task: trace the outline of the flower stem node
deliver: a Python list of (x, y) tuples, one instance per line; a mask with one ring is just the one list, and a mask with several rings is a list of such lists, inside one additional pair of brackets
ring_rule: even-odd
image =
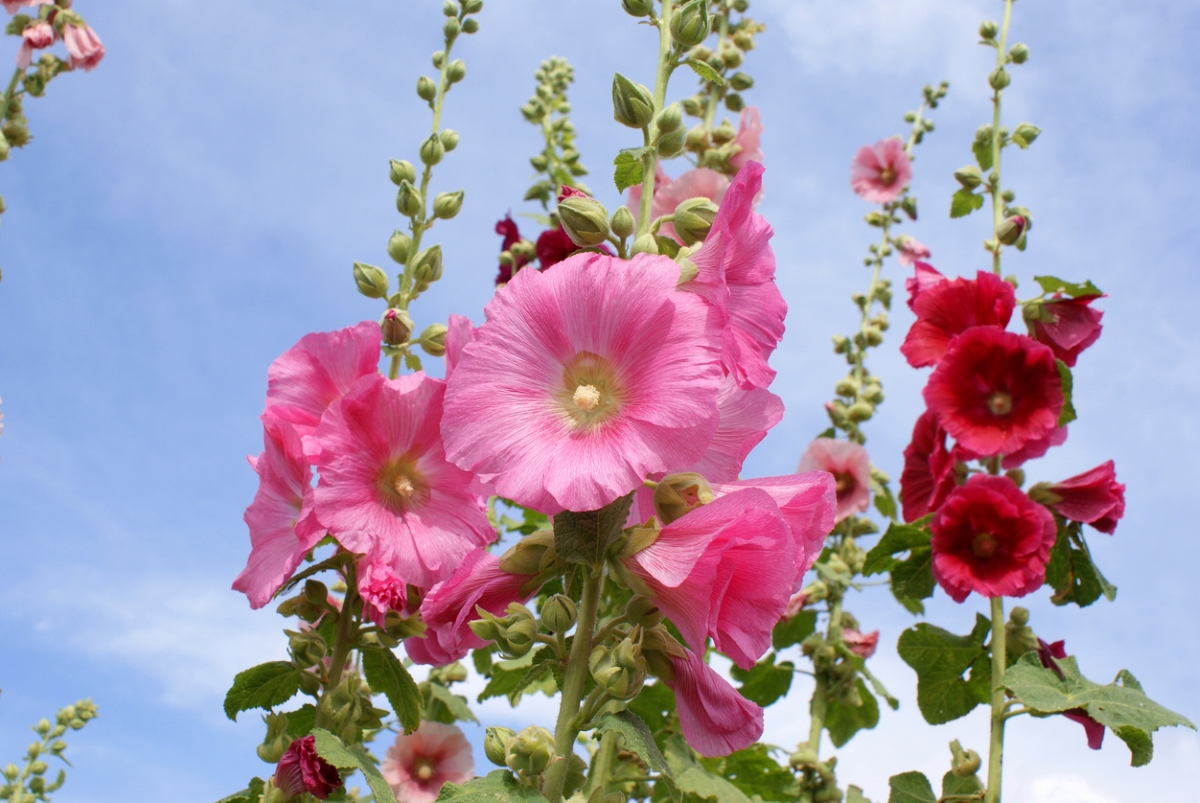
[(390, 180), (399, 187), (403, 181), (414, 182), (416, 178), (416, 172), (414, 166), (406, 160), (390, 160)]
[(395, 346), (407, 343), (412, 333), (414, 326), (412, 319), (406, 310), (393, 308), (389, 308), (383, 315), (380, 322), (381, 330), (384, 343)]
[(710, 0), (690, 0), (675, 11), (670, 20), (670, 34), (675, 43), (684, 48), (690, 48), (700, 44), (708, 38), (711, 30), (711, 21), (708, 8)]
[(623, 125), (637, 129), (646, 128), (654, 117), (654, 97), (648, 88), (631, 81), (618, 73), (614, 75), (612, 90), (614, 110), (614, 119)]
[(630, 15), (636, 17), (644, 17), (649, 16), (653, 13), (654, 7), (653, 0), (621, 0), (622, 8)]
[(364, 263), (353, 262), (353, 275), (358, 289), (361, 294), (369, 298), (385, 298), (389, 291), (389, 283), (387, 275), (378, 267)]
[(692, 245), (703, 241), (711, 229), (719, 208), (710, 199), (699, 197), (685, 200), (676, 206), (673, 215), (673, 225), (676, 232), (686, 245)]
[(484, 748), (485, 756), (494, 764), (501, 767), (507, 766), (507, 758), (509, 746), (516, 734), (511, 729), (503, 727), (487, 727), (485, 733)]
[(692, 472), (670, 474), (660, 481), (654, 491), (653, 500), (655, 511), (664, 525), (670, 524), (696, 508), (713, 501), (714, 495), (710, 485), (702, 475)]
[(426, 327), (421, 333), (418, 341), (422, 349), (431, 356), (442, 357), (446, 354), (445, 339), (447, 331), (447, 325), (440, 323), (433, 323)]
[(445, 152), (445, 148), (438, 135), (433, 134), (420, 146), (419, 153), (420, 158), (423, 164), (430, 166), (436, 165), (443, 159)]
[(509, 742), (505, 757), (505, 764), (514, 771), (525, 776), (538, 775), (547, 769), (554, 754), (554, 742), (552, 734), (544, 728), (536, 726), (529, 726), (513, 736)]
[(424, 210), (424, 200), (421, 193), (409, 179), (403, 179), (399, 184), (396, 203), (397, 209), (403, 216), (414, 218)]
[(593, 198), (581, 194), (562, 199), (557, 206), (560, 223), (572, 242), (581, 247), (591, 247), (598, 246), (605, 242), (609, 235), (608, 213), (602, 205)]
[(635, 232), (635, 221), (631, 211), (627, 206), (623, 205), (614, 210), (610, 223), (610, 228), (612, 232), (618, 239), (625, 240)]
[(405, 265), (409, 256), (411, 245), (411, 238), (407, 235), (396, 229), (389, 239), (387, 246), (387, 252), (396, 264)]
[(565, 634), (575, 625), (577, 618), (577, 609), (575, 603), (567, 596), (560, 594), (556, 594), (547, 599), (541, 607), (541, 621), (551, 632)]
[(462, 207), (464, 195), (464, 190), (459, 190), (452, 192), (444, 192), (438, 193), (434, 200), (433, 207), (433, 214), (435, 218), (446, 219), (450, 219), (456, 216)]

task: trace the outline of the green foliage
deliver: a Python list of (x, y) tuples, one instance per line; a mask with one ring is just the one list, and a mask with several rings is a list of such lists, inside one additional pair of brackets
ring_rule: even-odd
[(921, 772), (911, 771), (890, 777), (889, 780), (890, 794), (887, 803), (937, 803), (938, 799), (934, 792), (928, 779)]
[(293, 739), (302, 737), (311, 733), (315, 723), (316, 709), (313, 704), (305, 704), (295, 711), (287, 712), (287, 735)]
[(372, 690), (385, 695), (405, 732), (411, 732), (419, 726), (423, 699), (418, 687), (403, 665), (390, 649), (363, 647), (361, 651), (363, 669), (366, 679)]
[(238, 713), (253, 708), (270, 709), (287, 701), (299, 691), (302, 672), (289, 662), (276, 661), (262, 664), (238, 673), (224, 700), (224, 711), (229, 719), (235, 721)]
[(724, 86), (726, 82), (724, 78), (710, 65), (706, 62), (693, 58), (688, 58), (686, 61), (687, 65), (704, 81), (719, 86)]
[(874, 547), (868, 552), (862, 571), (867, 576), (889, 572), (900, 562), (894, 555), (930, 546), (931, 535), (926, 526), (929, 520), (929, 516), (910, 524), (891, 523), (887, 530)]
[[(890, 571), (891, 587), (894, 595), (911, 613), (923, 613), (923, 605), (920, 601), (932, 596), (935, 585), (931, 570), (932, 564), (931, 535), (926, 526), (931, 517), (925, 517), (910, 524), (891, 523), (881, 540), (868, 552), (863, 570), (864, 575), (868, 576)], [(894, 556), (904, 552), (910, 553), (906, 559), (900, 559)]]
[(801, 610), (795, 616), (781, 620), (775, 626), (772, 632), (772, 647), (777, 650), (781, 650), (790, 646), (800, 643), (815, 631), (817, 619), (817, 611)]
[(216, 803), (258, 803), (261, 799), (263, 790), (265, 783), (262, 778), (253, 777), (249, 783), (247, 788), (221, 799)]
[(422, 363), (419, 356), (413, 352), (409, 351), (404, 353), (404, 363), (407, 369), (414, 372), (421, 371), (422, 369)]
[(1133, 767), (1148, 764), (1152, 757), (1152, 733), (1161, 727), (1178, 726), (1195, 727), (1188, 719), (1161, 706), (1148, 698), (1135, 678), (1125, 670), (1120, 670), (1113, 683), (1102, 686), (1082, 677), (1073, 655), (1055, 662), (1063, 677), (1043, 666), (1037, 653), (1026, 653), (1006, 673), (1003, 680), (1005, 687), (1033, 713), (1047, 714), (1082, 709), (1097, 722), (1109, 728), (1131, 748)]
[(1045, 293), (1052, 293), (1059, 292), (1072, 298), (1094, 297), (1102, 295), (1102, 291), (1089, 280), (1081, 284), (1068, 282), (1053, 276), (1035, 276), (1034, 280), (1040, 285)]
[(712, 771), (696, 760), (691, 750), (681, 736), (672, 736), (666, 743), (664, 754), (674, 774), (676, 786), (683, 795), (684, 803), (697, 803), (701, 800), (711, 800), (717, 803), (751, 803), (750, 798), (734, 784)]
[(1011, 141), (1016, 144), (1022, 149), (1028, 148), (1037, 138), (1042, 130), (1026, 121), (1017, 125), (1011, 136)]
[(761, 743), (757, 743), (722, 758), (705, 758), (701, 763), (712, 772), (723, 777), (752, 799), (788, 803), (796, 800), (799, 792), (799, 784), (793, 772), (785, 766), (781, 766), (770, 754), (771, 748)]
[(455, 801), (455, 803), (544, 803), (545, 799), (535, 790), (521, 785), (508, 770), (494, 770), (485, 776), (472, 779), (463, 784), (445, 783), (436, 801)]
[(653, 149), (648, 146), (639, 148), (625, 149), (618, 152), (614, 160), (615, 171), (614, 176), (614, 181), (619, 192), (623, 193), (630, 187), (643, 183), (643, 171), (642, 158)]
[(957, 218), (966, 216), (983, 207), (985, 197), (981, 194), (975, 194), (971, 189), (963, 188), (956, 191), (952, 197), (950, 213), (950, 218)]
[(674, 781), (673, 773), (666, 759), (656, 743), (650, 730), (640, 717), (628, 709), (614, 714), (609, 713), (602, 716), (594, 733), (594, 738), (600, 738), (603, 734), (611, 732), (621, 735), (623, 749), (633, 753), (652, 770), (658, 773), (670, 798), (677, 803), (682, 799)]
[(853, 785), (849, 785), (846, 791), (845, 803), (870, 803), (869, 799), (864, 796), (860, 787)]
[(642, 692), (629, 704), (629, 710), (638, 716), (647, 726), (650, 731), (657, 734), (667, 728), (675, 711), (675, 697), (674, 692), (661, 682), (643, 686)]
[(322, 728), (318, 728), (313, 731), (314, 739), (314, 747), (318, 755), (340, 771), (350, 771), (341, 773), (344, 781), (345, 776), (356, 770), (361, 771), (375, 798), (375, 803), (398, 803), (389, 785), (380, 773), (374, 760), (358, 745), (345, 745), (337, 736)]
[(875, 697), (860, 676), (856, 681), (857, 695), (861, 700), (861, 705), (854, 706), (842, 701), (835, 697), (829, 700), (825, 720), (825, 726), (835, 747), (841, 748), (861, 729), (873, 729), (879, 722), (879, 707)]
[(659, 253), (673, 259), (678, 256), (681, 249), (679, 243), (672, 238), (660, 235), (655, 235), (654, 238), (659, 249)]
[(1073, 603), (1082, 608), (1090, 605), (1102, 596), (1112, 602), (1115, 598), (1117, 590), (1103, 575), (1093, 561), (1082, 532), (1082, 525), (1078, 522), (1065, 522), (1060, 519), (1056, 541), (1046, 568), (1046, 581), (1056, 592), (1050, 597), (1053, 603), (1060, 606)]
[(448, 718), (447, 724), (451, 724), (455, 721), (466, 721), (479, 722), (468, 706), (465, 698), (452, 692), (446, 687), (438, 683), (421, 684), (422, 691), (428, 690), (428, 702), (431, 706), (435, 703), (444, 710)]
[(979, 133), (977, 131), (976, 139), (972, 145), (972, 150), (981, 171), (987, 172), (992, 166), (993, 160), (990, 126), (987, 126), (987, 138), (980, 138)]
[(505, 505), (521, 512), (522, 518), (518, 521), (506, 515), (500, 516), (498, 524), (504, 527), (507, 533), (518, 533), (526, 537), (539, 530), (550, 528), (550, 518), (544, 514), (532, 509), (525, 508), (507, 500), (500, 499)]
[(731, 668), (731, 676), (742, 683), (739, 690), (742, 696), (764, 707), (769, 706), (788, 693), (794, 674), (794, 665), (788, 660), (777, 665), (774, 663), (776, 655), (772, 652), (762, 659), (748, 671), (736, 666)]
[[(942, 724), (966, 715), (978, 705), (989, 701), (990, 687), (990, 672), (989, 655), (983, 644), (990, 630), (990, 621), (977, 613), (975, 628), (968, 636), (959, 636), (927, 623), (920, 623), (901, 634), (898, 644), (898, 654), (918, 675), (917, 703), (923, 717), (931, 724)], [(966, 680), (963, 675), (969, 668), (971, 673)]]
[(1055, 360), (1061, 382), (1064, 402), (1057, 424), (1061, 427), (1077, 419), (1077, 414), (1073, 404), (1073, 378), (1069, 367), (1061, 360)]
[(565, 561), (597, 567), (603, 563), (609, 546), (620, 536), (632, 504), (634, 494), (630, 493), (596, 511), (580, 512), (564, 511), (554, 516), (553, 521), (555, 551)]
[(551, 650), (545, 648), (532, 651), (522, 658), (511, 661), (501, 661), (492, 666), (490, 680), (476, 700), (480, 702), (493, 697), (506, 696), (514, 707), (523, 695), (532, 686), (534, 690), (551, 688), (555, 681), (553, 668), (557, 661)]
[(873, 501), (874, 505), (880, 514), (893, 521), (896, 519), (898, 511), (897, 503), (889, 486), (886, 482), (879, 483), (872, 481), (871, 486), (873, 493)]
[(948, 772), (943, 776), (942, 785), (942, 798), (953, 796), (978, 794), (983, 792), (984, 788), (977, 776), (973, 774), (962, 777), (956, 775), (952, 772)]

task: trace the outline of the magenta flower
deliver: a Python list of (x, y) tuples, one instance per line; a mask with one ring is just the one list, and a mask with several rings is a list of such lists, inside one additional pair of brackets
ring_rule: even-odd
[(817, 438), (811, 442), (799, 462), (797, 471), (825, 471), (832, 474), (835, 482), (837, 501), (837, 522), (851, 515), (865, 512), (869, 508), (871, 498), (870, 481), (870, 459), (865, 449), (856, 443), (828, 438)]
[(906, 267), (915, 265), (919, 261), (927, 259), (932, 255), (930, 249), (909, 235), (902, 235), (898, 238), (899, 242), (897, 260), (900, 265)]
[(1027, 322), (1030, 334), (1035, 339), (1051, 348), (1056, 357), (1070, 367), (1074, 367), (1080, 353), (1098, 339), (1102, 330), (1101, 320), (1104, 312), (1090, 308), (1090, 303), (1104, 296), (1091, 296), (1075, 298), (1064, 298), (1058, 294), (1039, 305), (1039, 316)]
[[(651, 211), (652, 219), (672, 214), (678, 204), (691, 198), (704, 197), (720, 205), (730, 185), (729, 177), (709, 168), (698, 168), (686, 171), (676, 179), (672, 179), (662, 170), (661, 162), (657, 165)], [(642, 186), (638, 184), (631, 187), (628, 192), (628, 204), (636, 220), (639, 214)], [(664, 222), (659, 231), (662, 236), (675, 237), (675, 232), (672, 224)]]
[(70, 57), (70, 67), (75, 68), (81, 68), (86, 71), (94, 69), (100, 62), (105, 54), (105, 49), (96, 33), (87, 25), (78, 26), (69, 22), (63, 29), (62, 33), (64, 44)]
[(751, 161), (762, 163), (763, 157), (760, 142), (763, 127), (758, 109), (754, 107), (745, 107), (741, 113), (738, 133), (732, 143), (739, 148), (728, 160), (731, 166), (738, 170)]
[(911, 163), (902, 142), (894, 137), (877, 142), (874, 146), (863, 146), (857, 152), (852, 162), (852, 177), (851, 184), (853, 191), (865, 200), (872, 203), (885, 204), (895, 201), (912, 178)]
[(300, 439), (291, 425), (264, 414), (264, 452), (249, 461), (261, 480), (254, 499), (245, 512), (244, 518), (250, 530), (251, 550), (246, 566), (234, 581), (232, 588), (246, 594), (253, 609), (263, 607), (291, 576), (308, 551), (314, 547), (325, 533), (313, 513), (312, 469), (303, 454)]
[(474, 764), (470, 745), (461, 730), (453, 725), (427, 721), (423, 721), (418, 729), (410, 734), (400, 733), (385, 753), (380, 772), (391, 788), (399, 803), (430, 803), (435, 800), (445, 782), (460, 784), (474, 778)]
[(689, 745), (698, 752), (707, 757), (724, 756), (753, 744), (762, 734), (764, 725), (762, 708), (744, 697), (713, 669), (706, 664), (691, 651), (684, 649), (685, 657), (671, 656), (674, 677), (660, 679), (676, 693), (677, 709), (683, 734)]
[(1114, 462), (1110, 460), (1090, 470), (1046, 487), (1044, 491), (1045, 504), (1065, 518), (1085, 523), (1089, 523), (1099, 531), (1112, 534), (1125, 509), (1125, 485), (1116, 481)]
[(574, 256), (548, 272), (521, 271), (486, 307), (487, 320), (464, 351), (449, 381), (443, 425), (447, 454), (459, 467), (489, 478), (500, 495), (547, 514), (598, 509), (642, 485), (645, 476), (695, 462), (703, 456), (718, 426), (720, 317), (696, 295), (675, 292), (680, 268), (667, 257), (640, 255), (630, 262), (591, 253)]
[(918, 419), (914, 427), (911, 443), (904, 450), (904, 467), (901, 475), (899, 496), (904, 520), (908, 522), (914, 521), (939, 508), (949, 494), (957, 485), (956, 462), (976, 458), (973, 454), (958, 447), (948, 450), (946, 446), (946, 433), (938, 423), (936, 415), (927, 409)]
[(722, 382), (718, 398), (719, 421), (717, 429), (706, 451), (699, 461), (686, 468), (673, 468), (672, 471), (686, 471), (700, 473), (711, 482), (728, 482), (736, 480), (749, 453), (782, 418), (785, 406), (780, 398), (764, 388), (741, 389), (732, 378), (727, 376)]
[(317, 754), (314, 744), (316, 737), (309, 735), (293, 741), (278, 762), (273, 779), (273, 786), (282, 792), (285, 800), (307, 793), (320, 800), (326, 800), (331, 793), (342, 785), (342, 781), (336, 768), (327, 762)]
[(51, 46), (55, 40), (55, 34), (53, 26), (48, 21), (38, 21), (27, 26), (22, 33), (23, 40), (18, 52), (16, 63), (22, 69), (28, 68), (32, 60), (32, 54), (34, 49), (43, 49)]
[(911, 306), (917, 317), (899, 350), (913, 367), (923, 367), (936, 364), (949, 347), (955, 337), (973, 326), (994, 326), (1002, 330), (1007, 326), (1015, 305), (1015, 294), (1013, 286), (989, 272), (979, 271), (975, 279), (958, 278), (940, 281), (926, 288), (913, 299)]
[(445, 384), (420, 372), (391, 381), (375, 373), (362, 378), (347, 395), (330, 405), (318, 428), (320, 480), (315, 492), (316, 516), (346, 549), (364, 556), (372, 571), (360, 574), (360, 589), (366, 599), (395, 600), (403, 583), (427, 589), (447, 577), (471, 550), (491, 542), (495, 536), (484, 512), (477, 479), (446, 461), (439, 429)]
[(921, 261), (915, 261), (914, 266), (914, 276), (905, 280), (905, 288), (909, 295), (907, 302), (909, 308), (913, 310), (917, 298), (922, 292), (942, 282), (947, 281), (946, 277), (929, 264)]

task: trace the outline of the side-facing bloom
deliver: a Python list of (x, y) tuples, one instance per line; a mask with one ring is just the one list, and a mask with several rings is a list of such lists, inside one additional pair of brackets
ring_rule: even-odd
[(1102, 311), (1091, 308), (1090, 304), (1103, 296), (1091, 296), (1075, 298), (1056, 296), (1038, 305), (1030, 305), (1026, 308), (1035, 315), (1026, 314), (1026, 320), (1030, 334), (1033, 338), (1051, 348), (1056, 357), (1070, 367), (1074, 367), (1080, 353), (1098, 339), (1103, 328), (1100, 322), (1103, 315)]
[(314, 547), (324, 533), (313, 512), (312, 468), (304, 456), (300, 439), (292, 426), (265, 414), (264, 419), (264, 452), (249, 461), (261, 480), (258, 491), (244, 515), (251, 536), (251, 552), (246, 566), (233, 583), (232, 589), (246, 593), (252, 608), (258, 609), (265, 605), (293, 573), (308, 551)]
[(860, 444), (828, 438), (817, 438), (811, 442), (799, 461), (797, 472), (826, 471), (834, 476), (837, 503), (836, 521), (840, 521), (848, 516), (865, 512), (869, 507), (871, 495), (870, 486), (870, 460), (866, 451)]
[(896, 200), (912, 178), (911, 163), (902, 142), (894, 137), (877, 142), (874, 146), (862, 146), (857, 152), (852, 162), (851, 186), (854, 192), (870, 203), (886, 204)]
[[(1089, 748), (1096, 750), (1101, 749), (1104, 737), (1105, 727), (1090, 716), (1083, 707), (1062, 712), (1063, 717), (1079, 723), (1084, 728)], [(1054, 659), (1061, 660), (1066, 658), (1065, 644), (1062, 640), (1050, 643), (1038, 638), (1038, 656), (1044, 668), (1053, 670), (1060, 678), (1064, 677), (1062, 670), (1057, 665)]]
[(434, 586), (421, 602), (420, 614), (427, 627), (424, 637), (411, 637), (405, 641), (406, 651), (415, 663), (442, 666), (465, 657), (469, 650), (484, 646), (485, 642), (473, 633), (468, 624), (479, 617), (476, 607), (500, 617), (510, 603), (527, 601), (537, 589), (522, 590), (535, 576), (505, 572), (500, 567), (500, 558), (478, 547), (462, 560), (449, 578)]
[(923, 393), (928, 408), (936, 414), (940, 425), (964, 448), (980, 456), (1017, 452), (1029, 442), (1048, 436), (1056, 427), (1064, 402), (1061, 379), (1051, 350), (1025, 336), (1006, 332), (994, 326), (976, 326), (955, 338), (931, 375)]
[(922, 367), (935, 364), (945, 352), (954, 337), (973, 326), (993, 326), (1003, 329), (1008, 324), (1015, 305), (1015, 294), (1012, 286), (990, 272), (979, 271), (975, 279), (958, 278), (938, 282), (920, 292), (911, 303), (917, 317), (899, 350), (913, 367)]
[(914, 309), (914, 305), (917, 298), (922, 292), (941, 282), (949, 280), (930, 264), (922, 261), (914, 261), (914, 275), (905, 280), (905, 288), (909, 295), (907, 302), (910, 309)]
[(430, 803), (435, 800), (445, 782), (462, 784), (474, 777), (474, 765), (471, 747), (461, 730), (453, 725), (423, 720), (418, 729), (410, 734), (400, 733), (385, 753), (380, 772), (391, 788), (399, 803)]
[(958, 459), (971, 459), (974, 455), (964, 455), (960, 449), (948, 450), (946, 446), (946, 434), (939, 424), (935, 415), (927, 409), (918, 419), (914, 427), (911, 443), (904, 450), (904, 468), (901, 475), (899, 496), (904, 520), (910, 522), (920, 518), (937, 509), (957, 484), (955, 468)]
[(672, 678), (662, 677), (663, 682), (675, 692), (678, 713), (683, 734), (689, 745), (702, 755), (710, 757), (723, 756), (752, 745), (762, 735), (764, 724), (762, 708), (744, 697), (713, 669), (691, 651), (685, 649), (683, 657), (671, 656)]
[(899, 242), (897, 261), (903, 267), (913, 266), (922, 260), (928, 259), (931, 255), (930, 249), (909, 235), (902, 235), (898, 238)]
[(842, 632), (842, 639), (851, 652), (865, 659), (870, 657), (875, 653), (879, 638), (879, 630), (864, 634), (855, 629), (845, 628)]
[(342, 781), (336, 768), (327, 762), (317, 754), (315, 747), (315, 736), (309, 735), (293, 741), (278, 762), (273, 779), (273, 786), (282, 792), (285, 800), (306, 793), (320, 800), (326, 800), (331, 793), (342, 785)]
[[(720, 205), (730, 185), (729, 177), (709, 168), (698, 168), (686, 171), (674, 180), (662, 170), (661, 161), (656, 170), (651, 210), (652, 219), (672, 214), (678, 204), (691, 198), (704, 197)], [(631, 186), (628, 192), (629, 207), (636, 219), (640, 212), (641, 184)], [(668, 222), (660, 226), (660, 235), (675, 238), (674, 226)]]
[(72, 68), (81, 68), (88, 71), (95, 68), (105, 55), (105, 49), (96, 33), (87, 25), (78, 26), (69, 22), (63, 29), (62, 35), (64, 43), (70, 57), (70, 64)]
[(596, 510), (643, 484), (645, 476), (700, 460), (718, 426), (720, 322), (716, 311), (693, 294), (676, 292), (679, 267), (667, 257), (640, 255), (630, 262), (592, 253), (572, 257), (549, 272), (521, 271), (485, 308), (487, 319), (463, 353), (449, 380), (442, 429), (449, 458), (463, 469), (488, 477), (500, 495), (545, 513)]
[(932, 572), (939, 585), (957, 602), (962, 602), (973, 591), (988, 598), (1000, 596), (1020, 597), (1037, 590), (1043, 584), (1046, 564), (1056, 538), (1057, 529), (1053, 516), (1042, 506), (1031, 500), (1006, 476), (974, 475), (963, 485), (953, 491), (931, 520)]
[(764, 129), (758, 109), (752, 106), (743, 109), (740, 116), (738, 133), (732, 143), (740, 149), (729, 158), (730, 165), (739, 170), (747, 163), (751, 161), (762, 163), (763, 159), (763, 153), (761, 149), (761, 135)]
[(17, 65), (23, 69), (28, 67), (31, 63), (33, 50), (50, 47), (55, 42), (55, 34), (53, 26), (48, 21), (38, 21), (27, 26), (22, 33), (23, 40), (17, 55)]
[(316, 516), (346, 549), (366, 556), (368, 564), (381, 567), (366, 575), (360, 571), (360, 590), (374, 592), (372, 578), (394, 590), (397, 580), (426, 589), (446, 578), (470, 551), (495, 539), (480, 501), (478, 480), (446, 460), (439, 427), (446, 384), (419, 372), (393, 380), (374, 374), (362, 378), (347, 395), (330, 405), (318, 428), (320, 481), (315, 491)]
[(1109, 460), (1093, 469), (1054, 484), (1039, 487), (1039, 500), (1067, 519), (1090, 524), (1098, 530), (1110, 534), (1114, 532), (1118, 521), (1123, 517), (1125, 506), (1125, 485), (1116, 481), (1114, 461)]

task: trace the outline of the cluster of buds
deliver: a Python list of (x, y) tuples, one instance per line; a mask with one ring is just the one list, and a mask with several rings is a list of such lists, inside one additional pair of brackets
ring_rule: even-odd
[[(546, 771), (550, 766), (555, 754), (554, 737), (546, 728), (531, 725), (517, 733), (506, 727), (488, 727), (485, 732), (484, 749), (485, 755), (493, 764), (513, 771), (522, 785), (540, 791), (544, 783)], [(572, 753), (568, 760), (569, 764), (563, 795), (569, 796), (582, 787), (585, 779), (586, 765), (581, 757)]]
[(347, 673), (332, 691), (322, 696), (318, 705), (318, 716), (325, 716), (331, 723), (330, 730), (347, 744), (360, 742), (363, 730), (377, 730), (383, 728), (383, 719), (390, 713), (386, 710), (374, 707), (371, 702), (372, 692), (368, 684), (355, 673)]
[(60, 738), (69, 730), (79, 730), (97, 716), (97, 709), (89, 698), (58, 710), (54, 724), (44, 717), (32, 728), (40, 740), (32, 742), (27, 749), (24, 769), (10, 762), (3, 769), (4, 784), (0, 784), (0, 800), (6, 800), (12, 803), (30, 803), (47, 800), (46, 795), (61, 788), (66, 778), (62, 770), (53, 781), (47, 781), (45, 776), (49, 769), (46, 759), (52, 757), (65, 761), (63, 754), (68, 744)]
[[(925, 134), (934, 131), (934, 124), (931, 120), (924, 118), (922, 113), (911, 110), (905, 113), (904, 121), (914, 125), (912, 136), (914, 145), (922, 142)], [(946, 95), (948, 91), (948, 81), (943, 81), (936, 87), (928, 84), (923, 87), (923, 98), (925, 108), (936, 109), (941, 101)]]
[(587, 192), (587, 188), (576, 180), (589, 172), (579, 160), (579, 154), (575, 147), (576, 131), (568, 116), (571, 109), (566, 93), (574, 78), (573, 69), (567, 61), (559, 57), (552, 57), (542, 63), (534, 75), (537, 84), (534, 96), (520, 109), (527, 121), (542, 128), (544, 149), (529, 160), (535, 171), (545, 175), (527, 190), (524, 200), (538, 200), (547, 211), (559, 187), (572, 187)]
[(478, 638), (495, 643), (500, 652), (511, 658), (518, 658), (527, 654), (537, 642), (538, 624), (532, 612), (525, 606), (519, 603), (512, 603), (507, 606), (505, 616), (499, 617), (481, 609), (477, 611), (482, 617), (469, 623), (469, 627)]

